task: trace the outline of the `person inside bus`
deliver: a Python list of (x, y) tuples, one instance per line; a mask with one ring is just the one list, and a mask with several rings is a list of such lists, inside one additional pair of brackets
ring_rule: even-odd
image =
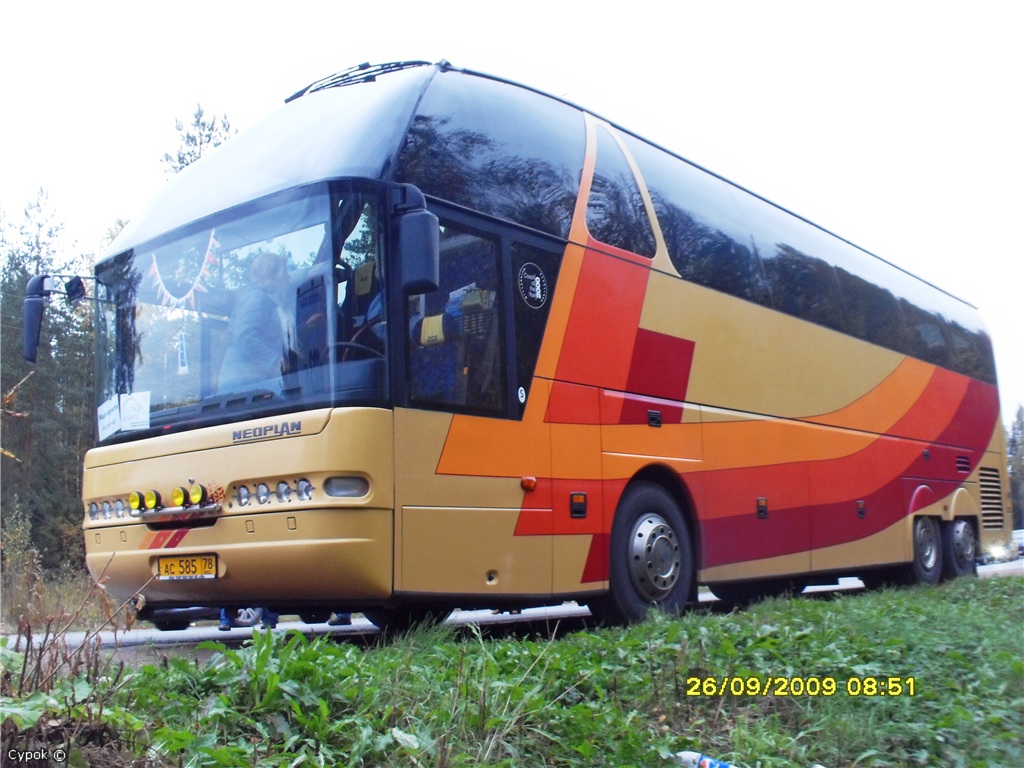
[(262, 384), (267, 387), (292, 369), (295, 355), (291, 347), (295, 343), (294, 310), (289, 308), (290, 290), (286, 258), (280, 254), (262, 251), (254, 257), (249, 272), (251, 285), (237, 296), (229, 328), (230, 337), (221, 369), (219, 391), (236, 391)]

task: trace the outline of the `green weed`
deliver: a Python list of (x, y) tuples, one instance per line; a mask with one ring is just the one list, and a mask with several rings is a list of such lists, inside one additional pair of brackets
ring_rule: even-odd
[[(147, 765), (216, 766), (338, 765), (343, 766), (670, 766), (675, 752), (693, 748), (743, 766), (979, 766), (1024, 764), (1024, 579), (961, 580), (935, 588), (878, 591), (825, 599), (778, 599), (728, 614), (697, 611), (677, 619), (658, 615), (634, 627), (575, 632), (552, 640), (534, 636), (488, 639), (478, 630), (434, 627), (411, 632), (386, 645), (365, 649), (328, 638), (310, 640), (300, 634), (259, 633), (238, 649), (206, 643), (209, 662), (175, 657), (125, 673), (118, 681), (90, 680), (91, 689), (71, 690), (74, 699), (105, 698), (102, 720), (110, 730), (127, 734), (122, 744)], [(26, 711), (49, 712), (47, 703), (16, 696), (4, 699), (5, 733), (26, 726)], [(751, 690), (744, 686), (768, 679), (788, 682), (789, 689)], [(877, 680), (898, 682), (901, 695), (881, 696)], [(814, 681), (835, 681), (831, 692), (807, 688)], [(715, 687), (728, 680), (723, 696)]]

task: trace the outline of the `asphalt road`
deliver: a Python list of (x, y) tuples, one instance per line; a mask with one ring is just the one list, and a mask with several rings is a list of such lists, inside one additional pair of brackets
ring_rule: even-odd
[[(150, 655), (158, 659), (171, 650), (178, 653), (186, 652), (204, 641), (216, 641), (233, 645), (240, 644), (257, 632), (267, 631), (259, 628), (235, 628), (226, 632), (219, 631), (215, 623), (193, 626), (185, 630), (165, 632), (154, 629), (146, 621), (128, 631), (89, 633), (91, 641), (100, 640), (104, 649), (116, 649), (119, 655), (124, 651), (134, 657)], [(493, 633), (512, 631), (536, 631), (548, 633), (560, 630), (570, 631), (584, 626), (590, 614), (588, 608), (571, 603), (557, 606), (525, 609), (519, 613), (495, 613), (491, 611), (456, 611), (446, 621), (454, 625), (477, 624)], [(351, 626), (331, 627), (325, 623), (312, 625), (299, 621), (283, 621), (272, 631), (281, 632), (296, 630), (311, 636), (328, 635), (341, 637), (359, 643), (370, 643), (379, 632), (373, 624), (360, 617), (355, 617)], [(1024, 558), (1007, 563), (980, 566), (978, 571), (981, 578), (1005, 575), (1024, 576)], [(863, 589), (863, 583), (857, 578), (845, 578), (832, 585), (809, 587), (804, 594), (811, 594)], [(68, 645), (73, 648), (86, 641), (86, 632), (69, 632), (66, 637)], [(714, 596), (705, 592), (700, 595), (700, 602), (712, 604), (718, 602)]]

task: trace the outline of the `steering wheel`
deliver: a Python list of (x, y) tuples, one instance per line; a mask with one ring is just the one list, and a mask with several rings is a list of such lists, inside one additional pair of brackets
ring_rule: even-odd
[(366, 352), (375, 357), (384, 358), (385, 352), (358, 340), (372, 328), (377, 325), (382, 323), (383, 317), (377, 317), (366, 323), (353, 334), (352, 339), (346, 342), (337, 342), (336, 346), (346, 348), (342, 356), (342, 361), (348, 360), (350, 352), (357, 350)]

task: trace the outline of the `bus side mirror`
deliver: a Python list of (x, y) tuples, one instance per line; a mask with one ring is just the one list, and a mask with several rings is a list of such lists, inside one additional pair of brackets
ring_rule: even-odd
[(428, 293), (438, 289), (439, 281), (439, 222), (437, 216), (423, 209), (403, 213), (398, 222), (398, 246), (401, 284), (404, 295), (408, 296)]
[(79, 276), (57, 275), (36, 275), (28, 280), (23, 303), (23, 355), (26, 362), (35, 363), (37, 354), (45, 303), (53, 293), (64, 294), (69, 305), (73, 305), (87, 296), (83, 279)]
[(50, 295), (49, 282), (49, 275), (36, 275), (28, 280), (23, 307), (23, 355), (26, 362), (36, 363), (37, 352), (44, 308), (44, 303)]

